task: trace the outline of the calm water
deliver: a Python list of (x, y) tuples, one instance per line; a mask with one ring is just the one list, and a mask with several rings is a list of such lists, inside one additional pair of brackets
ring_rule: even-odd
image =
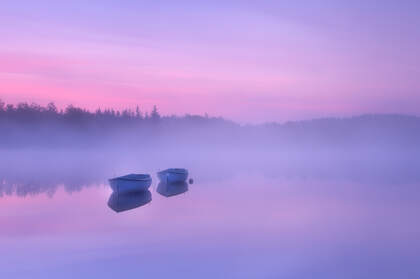
[(30, 164), (25, 164), (26, 172), (15, 172), (4, 163), (0, 202), (0, 278), (246, 278), (420, 278), (420, 225), (418, 219), (420, 207), (420, 183), (417, 178), (401, 179), (401, 173), (392, 174), (368, 169), (354, 173), (350, 171), (341, 172), (337, 169), (312, 172), (310, 167), (303, 171), (270, 167), (269, 171), (217, 166), (203, 168), (191, 165), (189, 171), (195, 182), (182, 194), (165, 197), (157, 192), (156, 175), (151, 188), (151, 202), (137, 208), (117, 213), (108, 206), (112, 189), (104, 182), (115, 173), (107, 175), (83, 165), (84, 172), (76, 171), (68, 167), (61, 173), (49, 169), (30, 171)]

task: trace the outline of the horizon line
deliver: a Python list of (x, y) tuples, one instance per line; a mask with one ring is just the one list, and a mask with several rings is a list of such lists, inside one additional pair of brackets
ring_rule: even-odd
[[(205, 118), (222, 119), (225, 121), (234, 123), (243, 126), (253, 126), (264, 125), (283, 124), (299, 122), (307, 122), (319, 120), (335, 119), (340, 120), (370, 116), (390, 116), (407, 117), (420, 118), (420, 115), (401, 113), (390, 113), (372, 112), (368, 112), (344, 116), (327, 116), (281, 121), (264, 121), (256, 123), (242, 122), (233, 120), (220, 115), (219, 116), (211, 115), (207, 112), (203, 114), (195, 114), (187, 112), (181, 115), (177, 114), (160, 114), (158, 105), (152, 105), (154, 107), (162, 118), (196, 116)], [(130, 107), (119, 109), (111, 107), (103, 107), (99, 106), (95, 109), (91, 109), (69, 103), (68, 105), (57, 106), (54, 101), (50, 101), (43, 105), (37, 102), (30, 102), (24, 101), (12, 103), (7, 103), (0, 97), (0, 111), (7, 108), (8, 105), (12, 105), (14, 109), (21, 105), (27, 105), (28, 107), (37, 106), (44, 109), (48, 109), (48, 105), (52, 105), (56, 108), (58, 113), (65, 113), (66, 108), (74, 108), (82, 110), (89, 113), (94, 114), (100, 110), (101, 112), (112, 111), (116, 113), (129, 112), (137, 112)], [(144, 116), (149, 115), (153, 110), (153, 109), (149, 111), (141, 109), (142, 105), (136, 104), (135, 109), (139, 108), (140, 113)]]

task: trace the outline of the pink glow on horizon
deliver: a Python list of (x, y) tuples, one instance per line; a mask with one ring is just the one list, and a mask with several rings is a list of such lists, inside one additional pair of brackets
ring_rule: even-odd
[[(308, 24), (305, 20), (262, 13), (263, 6), (258, 8), (234, 9), (216, 13), (211, 9), (197, 11), (196, 16), (182, 11), (178, 14), (165, 11), (139, 16), (130, 10), (108, 10), (121, 20), (109, 27), (101, 16), (95, 13), (91, 16), (96, 19), (94, 26), (86, 25), (83, 15), (61, 19), (45, 17), (13, 17), (14, 10), (5, 17), (11, 27), (0, 31), (3, 42), (0, 46), (0, 98), (7, 102), (37, 102), (44, 104), (53, 101), (60, 107), (72, 104), (93, 110), (99, 107), (134, 108), (137, 104), (149, 111), (156, 104), (164, 115), (192, 113), (221, 116), (241, 122), (284, 121), (329, 116), (346, 116), (364, 113), (400, 113), (419, 114), (415, 103), (420, 100), (420, 84), (417, 78), (419, 73), (415, 61), (419, 54), (414, 46), (416, 36), (398, 37), (399, 41), (391, 40), (388, 27), (378, 26), (372, 34), (365, 34), (367, 25), (357, 28), (340, 21), (342, 28), (348, 28), (347, 36), (330, 26)], [(184, 18), (194, 19), (193, 25)], [(61, 12), (61, 4), (54, 8)], [(214, 21), (216, 14), (221, 21)], [(172, 26), (166, 26), (168, 19)]]

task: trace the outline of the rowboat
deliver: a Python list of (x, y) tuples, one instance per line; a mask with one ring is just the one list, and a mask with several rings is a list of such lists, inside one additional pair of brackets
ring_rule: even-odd
[(127, 175), (118, 177), (110, 179), (109, 180), (110, 185), (111, 187), (114, 192), (124, 193), (131, 192), (146, 191), (150, 186), (152, 181), (151, 176), (148, 174), (129, 174)]
[(188, 172), (186, 169), (178, 168), (170, 168), (165, 170), (164, 170), (157, 173), (158, 178), (163, 182), (170, 183), (180, 182), (184, 182), (187, 180), (188, 176)]

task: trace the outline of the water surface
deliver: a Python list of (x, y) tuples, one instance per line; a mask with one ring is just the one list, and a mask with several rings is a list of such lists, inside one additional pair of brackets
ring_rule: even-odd
[(154, 181), (150, 189), (151, 199), (138, 207), (117, 213), (107, 205), (112, 192), (105, 180), (122, 171), (123, 167), (109, 171), (103, 165), (61, 164), (62, 168), (40, 168), (21, 160), (24, 170), (16, 170), (16, 164), (4, 163), (2, 169), (0, 207), (0, 278), (251, 278), (420, 278), (420, 258), (418, 254), (420, 247), (420, 225), (418, 219), (420, 204), (419, 180), (414, 172), (406, 173), (403, 168), (385, 171), (376, 167), (359, 169), (339, 168), (286, 168), (282, 165), (269, 164), (250, 167), (212, 164), (204, 166), (186, 163), (195, 182), (178, 194), (164, 196), (157, 191), (158, 184), (154, 171), (155, 165), (140, 164), (134, 165), (153, 174)]

